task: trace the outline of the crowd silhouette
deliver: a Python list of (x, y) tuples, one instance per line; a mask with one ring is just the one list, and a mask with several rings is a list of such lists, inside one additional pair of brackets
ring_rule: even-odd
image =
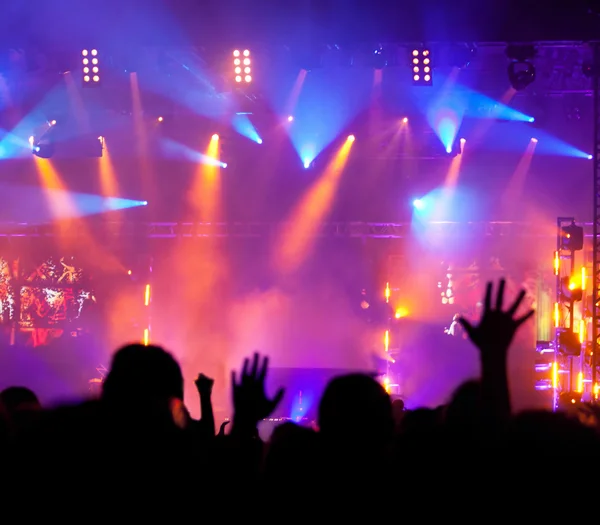
[(183, 377), (178, 363), (168, 352), (156, 346), (129, 345), (120, 349), (114, 357), (99, 398), (72, 406), (44, 410), (33, 391), (16, 385), (0, 393), (0, 438), (5, 478), (4, 502), (17, 506), (19, 520), (52, 516), (66, 521), (95, 519), (176, 520), (256, 519), (274, 521), (301, 519), (407, 520), (416, 519), (493, 519), (505, 512), (535, 511), (534, 495), (544, 497), (543, 511), (553, 513), (552, 488), (539, 488), (542, 480), (556, 486), (573, 482), (574, 469), (560, 461), (565, 450), (579, 456), (578, 472), (585, 472), (599, 448), (598, 421), (592, 409), (586, 419), (566, 412), (538, 411), (512, 414), (507, 373), (508, 351), (517, 329), (532, 316), (532, 311), (516, 316), (525, 293), (521, 293), (509, 308), (503, 309), (505, 282), (500, 281), (494, 298), (492, 283), (488, 284), (482, 316), (477, 325), (460, 318), (461, 325), (480, 354), (481, 378), (461, 384), (445, 406), (406, 411), (401, 399), (393, 401), (376, 379), (366, 374), (351, 374), (331, 379), (322, 396), (314, 429), (288, 422), (277, 427), (267, 444), (258, 435), (258, 423), (271, 415), (285, 394), (283, 388), (270, 397), (264, 387), (270, 364), (267, 357), (256, 354), (244, 361), (241, 371), (232, 373), (233, 418), (217, 429), (211, 401), (213, 380), (200, 374), (195, 382), (201, 404), (201, 420), (192, 419), (183, 402)]

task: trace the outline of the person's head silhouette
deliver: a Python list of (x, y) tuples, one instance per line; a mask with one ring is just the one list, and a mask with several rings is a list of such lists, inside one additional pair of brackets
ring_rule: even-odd
[(110, 371), (103, 385), (102, 399), (111, 402), (157, 402), (164, 403), (174, 399), (183, 400), (183, 376), (179, 365), (173, 356), (158, 346), (144, 346), (140, 344), (132, 344), (122, 348), (114, 355)]

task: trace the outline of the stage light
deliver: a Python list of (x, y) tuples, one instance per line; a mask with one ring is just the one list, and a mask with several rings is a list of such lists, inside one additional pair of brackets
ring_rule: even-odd
[(292, 116), (288, 116), (287, 119), (288, 122), (292, 122), (294, 119), (294, 117)]
[(350, 142), (354, 142), (356, 140), (354, 135), (350, 135), (347, 137), (347, 141)]
[(311, 164), (311, 162), (307, 160), (303, 162), (303, 165), (305, 169), (306, 169), (310, 168)]
[(531, 138), (531, 142), (536, 143), (538, 142), (538, 139), (533, 137)]
[(536, 55), (535, 47), (530, 45), (509, 45), (506, 50), (506, 54), (510, 62), (507, 69), (508, 78), (511, 85), (515, 90), (519, 91), (524, 89), (534, 82), (536, 75), (535, 67), (531, 61)]
[(535, 118), (534, 117), (530, 117), (528, 120), (529, 123), (533, 123), (535, 122)]
[(163, 120), (164, 120), (162, 116), (159, 116), (157, 119), (158, 122), (163, 122)]
[(409, 118), (405, 117), (402, 119), (402, 123), (406, 124), (407, 122), (408, 124), (408, 119)]
[(148, 205), (148, 201), (143, 201), (142, 204), (143, 206), (147, 206)]
[(35, 137), (34, 136), (30, 136), (28, 140), (29, 144), (33, 146), (35, 139)]
[(56, 125), (57, 121), (56, 120), (52, 120), (50, 123), (51, 127), (52, 126)]
[(589, 160), (592, 160), (593, 159), (593, 155), (589, 154), (591, 155), (587, 155), (587, 159)]
[(237, 49), (233, 51), (233, 70), (235, 82), (239, 84), (243, 82), (247, 84), (252, 82), (253, 78), (252, 79), (251, 57), (250, 59), (251, 54), (250, 50), (246, 49), (242, 51)]
[(579, 356), (581, 352), (581, 344), (579, 340), (578, 334), (573, 332), (572, 327), (567, 329), (561, 329), (559, 333), (559, 346), (562, 353), (571, 356)]
[(89, 51), (85, 48), (82, 52), (82, 59), (83, 87), (95, 87), (100, 85), (100, 73), (99, 54), (97, 49), (93, 49)]
[(215, 134), (212, 135), (211, 140), (215, 141), (219, 140), (219, 135), (215, 133)]
[(257, 139), (257, 142), (259, 145), (263, 143), (262, 139), (258, 138), (260, 139)]
[(413, 85), (430, 86), (432, 85), (432, 67), (430, 50), (426, 48), (414, 48), (410, 56)]
[(461, 138), (460, 141), (460, 143), (464, 145), (466, 143), (466, 139), (465, 138)]
[(577, 226), (574, 221), (571, 224), (562, 228), (561, 241), (561, 250), (567, 250), (573, 252), (582, 250), (584, 242), (584, 234), (583, 227)]
[(227, 166), (227, 163), (222, 163), (221, 167), (223, 168), (227, 168), (228, 164)]
[(448, 146), (445, 151), (447, 152), (445, 153), (451, 154), (452, 152), (452, 146)]
[(415, 209), (419, 210), (423, 210), (425, 206), (425, 203), (420, 199), (416, 199), (413, 201), (413, 205)]

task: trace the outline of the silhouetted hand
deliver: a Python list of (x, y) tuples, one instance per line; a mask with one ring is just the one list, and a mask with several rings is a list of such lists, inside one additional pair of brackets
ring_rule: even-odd
[(241, 422), (245, 425), (255, 425), (261, 420), (269, 416), (275, 409), (283, 397), (285, 389), (281, 388), (272, 399), (268, 399), (265, 392), (265, 380), (268, 369), (268, 357), (262, 358), (262, 364), (259, 368), (260, 355), (256, 352), (253, 358), (251, 370), (249, 370), (250, 361), (247, 357), (244, 361), (243, 368), (239, 383), (237, 380), (235, 371), (232, 371), (231, 379), (232, 383), (235, 423)]
[(199, 374), (195, 381), (195, 384), (200, 395), (206, 395), (211, 396), (213, 387), (214, 383), (214, 380), (208, 377), (203, 374)]
[(467, 320), (461, 317), (459, 321), (470, 339), (487, 357), (495, 356), (505, 356), (518, 328), (534, 314), (534, 310), (531, 310), (521, 317), (515, 318), (516, 312), (521, 304), (526, 292), (522, 290), (510, 308), (505, 311), (502, 310), (504, 297), (505, 280), (501, 279), (499, 285), (494, 308), (492, 308), (492, 297), (493, 283), (489, 282), (486, 291), (483, 314), (478, 325), (474, 326)]

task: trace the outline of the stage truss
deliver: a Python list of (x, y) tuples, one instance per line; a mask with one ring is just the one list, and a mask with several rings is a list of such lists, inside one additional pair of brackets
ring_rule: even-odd
[[(150, 222), (146, 223), (128, 222), (104, 222), (100, 221), (87, 223), (86, 233), (97, 233), (99, 237), (143, 237), (156, 239), (217, 237), (227, 237), (256, 238), (269, 236), (289, 230), (284, 223), (223, 222), (217, 223), (183, 222)], [(432, 222), (427, 224), (428, 234), (444, 236), (520, 237), (549, 237), (548, 229), (540, 225), (517, 222), (494, 221), (490, 222)], [(323, 223), (315, 235), (320, 237), (400, 239), (414, 236), (412, 224), (408, 222), (333, 222)], [(83, 233), (76, 220), (68, 226), (44, 225), (34, 225), (23, 223), (10, 223), (0, 224), (0, 238), (53, 237), (57, 235), (76, 238)], [(586, 238), (595, 236), (594, 223), (583, 223)]]
[(600, 349), (600, 70), (600, 44), (594, 44), (593, 78), (593, 101), (594, 121), (593, 138), (594, 142), (593, 157), (593, 224), (592, 245), (593, 267), (592, 271), (593, 287), (592, 310), (592, 383), (596, 389), (598, 377), (598, 367), (600, 363), (598, 356)]

